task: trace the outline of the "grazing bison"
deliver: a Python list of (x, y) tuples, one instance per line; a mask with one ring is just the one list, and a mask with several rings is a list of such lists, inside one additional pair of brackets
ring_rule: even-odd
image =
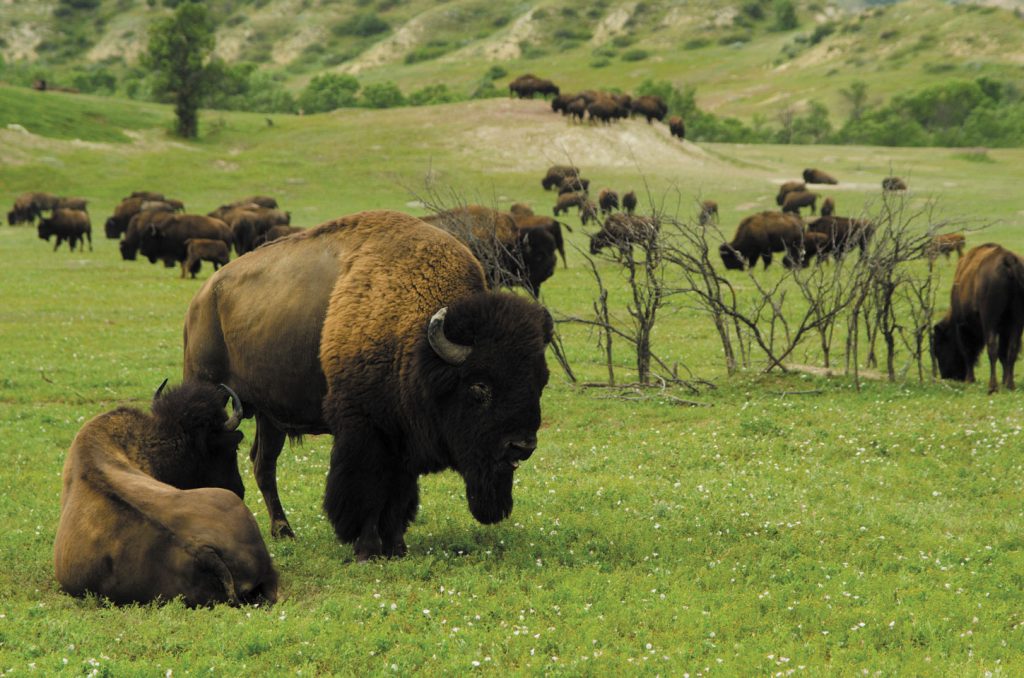
[(581, 192), (585, 193), (589, 190), (590, 180), (577, 176), (567, 176), (562, 181), (558, 190), (559, 195), (575, 192)]
[(804, 191), (806, 190), (806, 184), (801, 181), (787, 181), (780, 185), (776, 200), (777, 205), (781, 207), (784, 203), (786, 195), (791, 192)]
[(30, 192), (19, 195), (15, 200), (12, 210), (7, 213), (8, 225), (13, 226), (22, 223), (34, 224), (36, 219), (41, 218), (43, 211), (53, 210), (57, 204), (59, 198), (52, 194), (41, 192)]
[(81, 211), (87, 211), (88, 199), (77, 197), (59, 197), (53, 209), (67, 209)]
[[(137, 213), (130, 220), (124, 233), (124, 237), (119, 244), (119, 249), (123, 260), (135, 260), (138, 252), (142, 233), (153, 224), (159, 224), (174, 217), (173, 211), (165, 210), (145, 210)], [(170, 259), (169, 267), (174, 265), (174, 260)]]
[(470, 205), (424, 217), (423, 220), (452, 234), (468, 246), (482, 264), (492, 286), (506, 286), (521, 285), (535, 294), (539, 293), (540, 284), (553, 274), (557, 264), (556, 245), (553, 235), (546, 237), (535, 234), (529, 237), (520, 229), (512, 216), (480, 205)]
[(602, 214), (606, 215), (619, 208), (619, 199), (618, 195), (615, 191), (608, 188), (604, 188), (599, 192), (598, 204)]
[(962, 257), (965, 244), (965, 235), (958, 233), (952, 233), (948, 234), (940, 234), (933, 237), (926, 249), (926, 256), (931, 263), (942, 253), (947, 260), (953, 251), (957, 251), (958, 259)]
[(637, 198), (634, 191), (630, 190), (623, 195), (622, 200), (622, 208), (629, 214), (634, 213), (637, 205)]
[(182, 278), (186, 275), (187, 240), (195, 238), (218, 240), (230, 248), (233, 242), (230, 228), (222, 221), (204, 215), (186, 214), (175, 214), (167, 218), (152, 222), (140, 232), (139, 243), (139, 252), (148, 258), (151, 264), (162, 259), (165, 263), (173, 261), (181, 262)]
[(126, 233), (133, 218), (138, 214), (145, 211), (179, 212), (184, 210), (184, 204), (177, 200), (153, 199), (142, 195), (138, 196), (134, 196), (124, 199), (115, 209), (113, 215), (106, 220), (104, 227), (105, 234), (108, 239), (117, 239)]
[(819, 232), (807, 231), (803, 233), (802, 265), (810, 264), (817, 257), (819, 263), (825, 260), (831, 252), (831, 240), (828, 235)]
[(224, 412), (225, 391), (211, 384), (192, 383), (155, 395), (151, 415), (124, 407), (96, 416), (84, 425), (71, 444), (64, 467), (60, 518), (54, 546), (55, 575), (62, 589), (72, 595), (98, 594), (119, 605), (181, 598), (190, 606), (268, 602), (276, 601), (278, 576), (254, 518), (241, 499), (244, 491), (235, 453), (242, 436), (236, 429), (243, 413), (236, 395), (234, 415), (229, 419)]
[(582, 123), (588, 111), (589, 104), (587, 102), (583, 97), (577, 97), (569, 102), (566, 106), (565, 113), (578, 122)]
[(799, 214), (800, 208), (809, 206), (811, 210), (811, 214), (815, 214), (818, 194), (807, 191), (793, 191), (786, 194), (783, 202), (782, 209), (783, 212)]
[(649, 124), (654, 120), (662, 121), (668, 112), (668, 107), (660, 97), (653, 95), (645, 95), (633, 99), (631, 103), (631, 112), (641, 114)]
[(681, 140), (685, 139), (685, 125), (683, 119), (679, 116), (672, 116), (668, 121), (669, 130), (671, 135), (677, 137)]
[(901, 178), (893, 176), (882, 179), (882, 185), (883, 191), (903, 191), (907, 190), (907, 185)]
[(598, 212), (597, 208), (588, 198), (586, 193), (580, 192), (560, 194), (557, 202), (553, 209), (554, 216), (558, 216), (562, 213), (567, 213), (570, 207), (577, 207), (582, 222), (585, 226), (592, 219), (596, 219)]
[(587, 105), (587, 112), (591, 123), (598, 121), (602, 123), (607, 124), (618, 117), (619, 105), (609, 97), (603, 96)]
[(548, 169), (541, 183), (544, 190), (550, 190), (561, 186), (564, 179), (569, 176), (579, 177), (579, 169), (573, 166), (555, 165)]
[[(565, 256), (564, 241), (561, 229), (563, 225), (562, 223), (550, 217), (542, 215), (518, 215), (512, 212), (512, 217), (518, 230), (522, 233), (530, 229), (542, 228), (552, 236), (555, 246), (563, 261), (563, 266), (567, 266)], [(565, 228), (571, 232), (573, 231), (567, 224), (564, 224)]]
[(787, 213), (766, 211), (744, 218), (739, 225), (732, 241), (720, 245), (720, 254), (726, 269), (741, 269), (754, 266), (760, 257), (763, 261), (765, 269), (769, 266), (774, 252), (784, 252), (784, 264), (788, 266), (794, 265), (802, 258), (803, 244), (803, 226), (799, 216)]
[(698, 219), (699, 224), (703, 226), (713, 222), (717, 222), (719, 215), (719, 207), (716, 201), (710, 200), (705, 200), (701, 202), (701, 207)]
[(660, 225), (657, 219), (620, 213), (608, 215), (600, 231), (590, 237), (590, 248), (591, 255), (597, 255), (604, 247), (614, 246), (618, 248), (620, 255), (624, 256), (631, 251), (634, 244), (638, 244), (649, 252), (655, 247)]
[(832, 197), (828, 197), (824, 200), (820, 210), (820, 216), (832, 216), (835, 212), (835, 205), (834, 201)]
[(856, 247), (860, 250), (861, 256), (865, 253), (876, 226), (867, 219), (859, 219), (832, 215), (819, 217), (808, 225), (807, 231), (823, 233), (829, 238), (830, 244), (829, 251), (837, 258), (842, 258), (847, 252)]
[(38, 238), (48, 241), (51, 236), (56, 236), (54, 251), (58, 249), (62, 242), (68, 241), (70, 253), (74, 251), (76, 242), (81, 243), (80, 251), (84, 251), (84, 240), (88, 240), (90, 252), (92, 251), (91, 224), (88, 213), (82, 210), (64, 209), (54, 209), (51, 218), (41, 218), (38, 227)]
[(278, 225), (270, 228), (263, 234), (255, 238), (253, 242), (255, 248), (274, 240), (294, 234), (305, 230), (304, 228), (295, 226), (285, 225)]
[(805, 182), (809, 184), (837, 184), (840, 182), (827, 173), (817, 169), (809, 168), (804, 170), (802, 175)]
[(407, 215), (385, 210), (350, 215), (270, 244), (231, 262), (207, 281), (188, 307), (184, 336), (184, 378), (226, 383), (238, 392), (247, 412), (256, 416), (256, 436), (251, 454), (256, 477), (269, 511), (274, 536), (293, 535), (278, 496), (275, 465), (286, 435), (329, 433), (335, 435), (323, 506), (339, 540), (353, 545), (357, 560), (406, 554), (405, 533), (418, 509), (418, 475), (452, 468), (463, 477), (470, 511), (483, 524), (498, 522), (511, 513), (513, 472), (535, 450), (540, 422), (540, 396), (549, 376), (543, 353), (554, 331), (550, 315), (537, 303), (511, 294), (487, 291), (482, 266), (469, 250), (450, 234)]
[(934, 326), (932, 347), (942, 378), (974, 382), (974, 367), (983, 347), (987, 348), (990, 367), (988, 393), (997, 392), (996, 367), (997, 360), (1003, 365), (1002, 385), (1009, 390), (1014, 389), (1014, 365), (1019, 353), (1024, 322), (1024, 263), (1019, 256), (995, 244), (989, 243), (970, 249), (958, 263), (951, 293), (950, 308), (943, 320)]
[(182, 270), (182, 275), (184, 279), (186, 269), (193, 279), (199, 271), (203, 260), (210, 261), (213, 265), (215, 271), (230, 261), (230, 251), (228, 246), (224, 241), (199, 238), (192, 238), (185, 241), (186, 249), (186, 258)]

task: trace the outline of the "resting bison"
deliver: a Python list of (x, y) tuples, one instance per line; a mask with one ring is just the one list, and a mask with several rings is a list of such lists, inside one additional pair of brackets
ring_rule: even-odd
[(224, 222), (204, 215), (184, 214), (176, 214), (152, 223), (140, 232), (139, 243), (139, 252), (153, 263), (159, 260), (181, 262), (182, 278), (186, 275), (187, 241), (194, 238), (218, 240), (230, 248), (233, 242), (231, 231)]
[(717, 222), (719, 215), (719, 208), (717, 202), (712, 200), (705, 200), (701, 202), (701, 207), (698, 219), (699, 224), (703, 226), (713, 222)]
[(631, 111), (639, 114), (643, 116), (649, 124), (654, 120), (662, 121), (667, 113), (668, 108), (664, 101), (659, 97), (654, 95), (645, 95), (633, 99), (631, 103)]
[(511, 513), (513, 472), (535, 450), (540, 422), (540, 396), (549, 376), (543, 353), (554, 331), (551, 317), (539, 304), (511, 294), (487, 291), (482, 267), (472, 253), (453, 236), (397, 211), (374, 211), (347, 216), (265, 246), (235, 260), (208, 279), (187, 311), (184, 338), (185, 379), (227, 383), (239, 393), (247, 412), (256, 416), (256, 436), (251, 454), (257, 481), (269, 510), (273, 535), (293, 535), (276, 490), (276, 462), (286, 435), (333, 433), (334, 441), (323, 506), (339, 540), (353, 544), (357, 560), (406, 554), (404, 535), (418, 508), (418, 475), (454, 468), (464, 479), (470, 512), (483, 524), (495, 523)]
[(838, 180), (825, 172), (817, 169), (810, 168), (803, 170), (803, 178), (806, 183), (811, 184), (838, 184)]
[(801, 181), (787, 181), (780, 185), (776, 200), (777, 205), (781, 207), (784, 203), (786, 195), (791, 192), (802, 191), (806, 191), (806, 184)]
[(192, 238), (185, 241), (186, 249), (186, 258), (182, 270), (182, 275), (184, 279), (186, 269), (193, 279), (200, 270), (201, 260), (209, 261), (213, 264), (215, 272), (221, 266), (226, 265), (230, 258), (230, 248), (224, 241), (199, 238)]
[(15, 200), (12, 210), (7, 213), (8, 225), (13, 226), (22, 223), (34, 224), (36, 219), (40, 218), (43, 211), (49, 211), (55, 208), (59, 198), (52, 194), (40, 192), (30, 192), (19, 195)]
[(564, 179), (569, 176), (578, 177), (579, 173), (578, 168), (572, 166), (556, 165), (549, 168), (541, 182), (542, 186), (545, 190), (550, 190), (561, 186)]
[(828, 197), (824, 200), (820, 210), (820, 216), (830, 216), (834, 214), (835, 210), (835, 205), (834, 201), (832, 197)]
[(621, 255), (625, 255), (631, 251), (634, 244), (638, 244), (648, 252), (655, 248), (660, 225), (656, 219), (620, 213), (615, 213), (608, 216), (599, 232), (591, 236), (589, 249), (592, 255), (596, 255), (606, 247), (613, 246), (617, 247)]
[(759, 258), (763, 260), (765, 269), (769, 266), (774, 252), (784, 252), (784, 265), (791, 266), (802, 260), (803, 242), (803, 226), (799, 216), (786, 213), (766, 211), (745, 218), (740, 223), (732, 241), (720, 245), (720, 254), (726, 269), (742, 269), (754, 266)]
[(72, 595), (98, 594), (119, 605), (182, 598), (188, 606), (276, 601), (278, 576), (254, 518), (241, 499), (244, 492), (235, 454), (243, 434), (235, 430), (241, 417), (241, 403), (236, 401), (235, 413), (229, 420), (223, 409), (225, 391), (209, 384), (193, 383), (155, 395), (151, 415), (125, 407), (91, 418), (76, 435), (64, 464), (60, 519), (54, 546), (55, 575), (62, 589)]
[(996, 367), (997, 358), (1003, 368), (1002, 385), (1009, 390), (1014, 389), (1014, 365), (1019, 353), (1024, 322), (1024, 263), (1019, 256), (995, 244), (988, 243), (971, 249), (958, 263), (951, 293), (950, 309), (944, 319), (934, 326), (932, 347), (942, 378), (974, 382), (974, 368), (982, 348), (986, 346), (990, 365), (989, 393), (997, 392)]
[(619, 208), (619, 199), (618, 195), (615, 191), (608, 188), (605, 188), (600, 191), (598, 199), (598, 203), (601, 213), (606, 215)]
[(903, 191), (907, 190), (907, 185), (901, 178), (892, 176), (894, 177), (888, 177), (882, 180), (882, 187), (884, 191)]
[(637, 205), (637, 198), (634, 191), (630, 190), (622, 196), (622, 207), (628, 214), (632, 214), (635, 210)]
[(537, 295), (542, 283), (553, 275), (557, 263), (556, 244), (552, 234), (528, 236), (521, 231), (512, 215), (504, 213), (479, 205), (471, 205), (424, 217), (423, 220), (452, 234), (467, 245), (484, 267), (488, 280), (492, 286), (507, 286), (520, 285)]
[(934, 261), (941, 253), (947, 259), (954, 250), (958, 255), (958, 259), (962, 257), (965, 244), (965, 238), (963, 234), (957, 233), (951, 233), (949, 234), (942, 234), (934, 236), (926, 249), (926, 255), (929, 261)]
[(81, 243), (80, 251), (84, 251), (84, 240), (88, 240), (90, 252), (92, 251), (91, 224), (87, 211), (60, 208), (54, 210), (50, 218), (41, 218), (38, 227), (38, 237), (48, 241), (51, 236), (56, 236), (54, 251), (58, 249), (62, 242), (68, 241), (69, 251), (74, 252), (76, 243)]
[(783, 212), (799, 214), (800, 208), (809, 206), (811, 210), (811, 214), (815, 214), (818, 195), (815, 193), (807, 191), (793, 191), (786, 194), (783, 202), (782, 209)]
[(685, 139), (685, 125), (683, 119), (679, 116), (674, 116), (669, 119), (668, 124), (671, 135), (677, 137), (681, 140)]
[(849, 251), (855, 247), (860, 250), (861, 256), (865, 253), (876, 226), (867, 219), (859, 219), (832, 215), (830, 216), (823, 216), (808, 224), (807, 230), (822, 233), (828, 237), (830, 242), (829, 251), (837, 258), (841, 258)]

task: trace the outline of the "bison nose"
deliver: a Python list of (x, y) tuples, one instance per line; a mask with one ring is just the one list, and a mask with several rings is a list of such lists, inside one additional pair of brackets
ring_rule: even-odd
[(521, 461), (529, 458), (537, 446), (537, 440), (535, 436), (531, 436), (520, 440), (515, 440), (508, 443), (509, 453), (509, 459), (516, 461)]

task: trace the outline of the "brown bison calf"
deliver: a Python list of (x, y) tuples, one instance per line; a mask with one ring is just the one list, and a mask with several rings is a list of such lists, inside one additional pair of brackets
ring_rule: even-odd
[(185, 240), (186, 250), (186, 258), (182, 270), (182, 279), (187, 269), (193, 279), (199, 271), (202, 260), (211, 261), (216, 272), (219, 267), (228, 263), (230, 256), (229, 248), (224, 241), (199, 238), (193, 238)]
[(956, 251), (958, 255), (958, 259), (962, 257), (965, 244), (965, 238), (963, 234), (957, 233), (941, 234), (934, 236), (932, 240), (927, 247), (926, 254), (930, 262), (934, 261), (940, 254), (944, 255), (947, 260), (952, 252)]
[(1002, 363), (1004, 388), (1014, 390), (1014, 365), (1019, 353), (1024, 322), (1024, 263), (1018, 255), (996, 244), (988, 243), (972, 249), (959, 261), (951, 292), (950, 308), (943, 320), (934, 326), (932, 347), (942, 378), (974, 382), (974, 367), (982, 348), (986, 346), (990, 365), (989, 393), (997, 392), (996, 361)]
[(96, 416), (85, 424), (74, 439), (64, 464), (60, 516), (54, 547), (55, 575), (62, 589), (72, 595), (98, 594), (120, 605), (181, 598), (190, 607), (225, 602), (234, 604), (276, 600), (278, 578), (254, 517), (241, 499), (244, 491), (235, 456), (242, 434), (236, 430), (242, 415), (242, 402), (231, 392), (236, 411), (229, 420), (224, 411), (225, 390), (211, 384), (193, 383), (154, 396), (151, 415), (125, 407)]

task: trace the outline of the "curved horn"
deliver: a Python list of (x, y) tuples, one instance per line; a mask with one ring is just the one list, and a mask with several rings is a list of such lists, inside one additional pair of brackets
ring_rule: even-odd
[(445, 336), (444, 329), (444, 321), (447, 311), (447, 307), (443, 307), (431, 318), (427, 332), (428, 341), (433, 350), (446, 362), (453, 365), (460, 365), (467, 359), (472, 350), (472, 347), (454, 343)]
[(220, 387), (224, 389), (230, 395), (232, 402), (232, 415), (225, 424), (226, 430), (233, 431), (237, 429), (241, 421), (243, 414), (243, 406), (240, 398), (237, 393), (221, 382)]
[(169, 381), (166, 377), (154, 393), (153, 398), (154, 401), (160, 398), (162, 392)]

